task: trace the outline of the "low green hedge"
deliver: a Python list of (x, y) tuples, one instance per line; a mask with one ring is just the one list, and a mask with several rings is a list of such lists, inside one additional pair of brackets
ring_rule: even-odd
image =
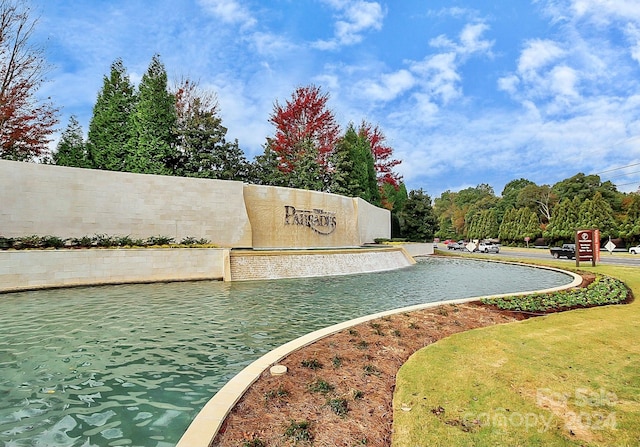
[(548, 293), (538, 293), (529, 295), (492, 298), (486, 298), (481, 300), (483, 304), (494, 305), (500, 309), (527, 312), (547, 312), (612, 304), (618, 304), (626, 301), (630, 296), (630, 291), (624, 283), (608, 276), (598, 275), (594, 281), (585, 288), (580, 288)]

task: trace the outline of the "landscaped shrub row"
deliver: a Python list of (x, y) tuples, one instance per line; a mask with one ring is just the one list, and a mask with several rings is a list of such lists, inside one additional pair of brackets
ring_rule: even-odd
[(588, 307), (611, 304), (618, 304), (626, 301), (630, 293), (625, 284), (614, 278), (599, 275), (587, 288), (572, 289), (545, 294), (541, 293), (522, 296), (515, 296), (495, 298), (488, 298), (481, 300), (485, 304), (494, 305), (501, 309), (528, 312), (546, 312), (572, 308)]
[(183, 238), (180, 242), (176, 244), (174, 238), (166, 236), (152, 236), (145, 239), (134, 239), (129, 236), (111, 236), (104, 234), (98, 234), (94, 236), (86, 236), (79, 238), (68, 238), (64, 239), (56, 236), (42, 236), (32, 235), (23, 237), (9, 238), (0, 236), (0, 249), (40, 249), (53, 248), (57, 249), (64, 248), (93, 248), (98, 247), (102, 248), (127, 247), (182, 246), (191, 247), (196, 246), (200, 247), (205, 246), (212, 246), (209, 240), (203, 238), (199, 239), (192, 237)]

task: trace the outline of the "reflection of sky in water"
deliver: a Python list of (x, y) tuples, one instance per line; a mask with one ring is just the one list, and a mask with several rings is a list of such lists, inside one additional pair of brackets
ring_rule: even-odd
[(397, 271), (364, 275), (239, 283), (205, 282), (135, 285), (66, 289), (3, 295), (0, 300), (0, 442), (5, 446), (93, 446), (124, 445), (168, 447), (175, 444), (198, 411), (220, 387), (247, 364), (277, 346), (313, 330), (363, 315), (414, 304), (489, 294), (546, 288), (568, 283), (570, 279), (562, 274), (516, 266), (471, 261), (430, 258), (413, 267)]

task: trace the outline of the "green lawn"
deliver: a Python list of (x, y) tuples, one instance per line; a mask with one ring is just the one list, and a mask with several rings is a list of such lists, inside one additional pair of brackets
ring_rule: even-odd
[[(393, 447), (455, 446), (640, 446), (640, 301), (627, 305), (618, 305), (566, 312), (516, 323), (475, 330), (449, 337), (419, 351), (411, 357), (398, 373), (394, 402)], [(584, 268), (621, 279), (632, 289), (636, 298), (640, 298), (640, 268), (601, 266)], [(551, 262), (547, 264), (567, 268), (567, 263)]]

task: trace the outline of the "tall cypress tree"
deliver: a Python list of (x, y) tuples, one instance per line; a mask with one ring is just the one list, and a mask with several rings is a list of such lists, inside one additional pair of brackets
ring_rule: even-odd
[(103, 78), (103, 86), (98, 95), (89, 127), (87, 146), (88, 160), (88, 167), (100, 169), (121, 171), (125, 169), (125, 161), (126, 146), (130, 139), (129, 119), (135, 104), (135, 97), (134, 88), (130, 81), (121, 59), (112, 62), (110, 75)]
[(125, 161), (125, 170), (131, 172), (161, 174), (174, 174), (179, 159), (176, 144), (175, 132), (177, 120), (175, 96), (168, 91), (166, 70), (158, 55), (154, 55), (147, 71), (143, 76), (138, 89), (137, 101), (129, 122), (130, 134)]
[(52, 155), (54, 164), (62, 166), (81, 167), (87, 167), (87, 157), (86, 150), (82, 128), (77, 120), (75, 116), (71, 116), (67, 127), (61, 136), (61, 138), (57, 145), (57, 150)]
[(359, 197), (375, 205), (380, 205), (380, 195), (375, 172), (374, 161), (369, 142), (364, 135), (358, 134), (351, 123), (338, 143), (332, 158), (334, 170), (332, 175), (330, 191), (337, 194)]

